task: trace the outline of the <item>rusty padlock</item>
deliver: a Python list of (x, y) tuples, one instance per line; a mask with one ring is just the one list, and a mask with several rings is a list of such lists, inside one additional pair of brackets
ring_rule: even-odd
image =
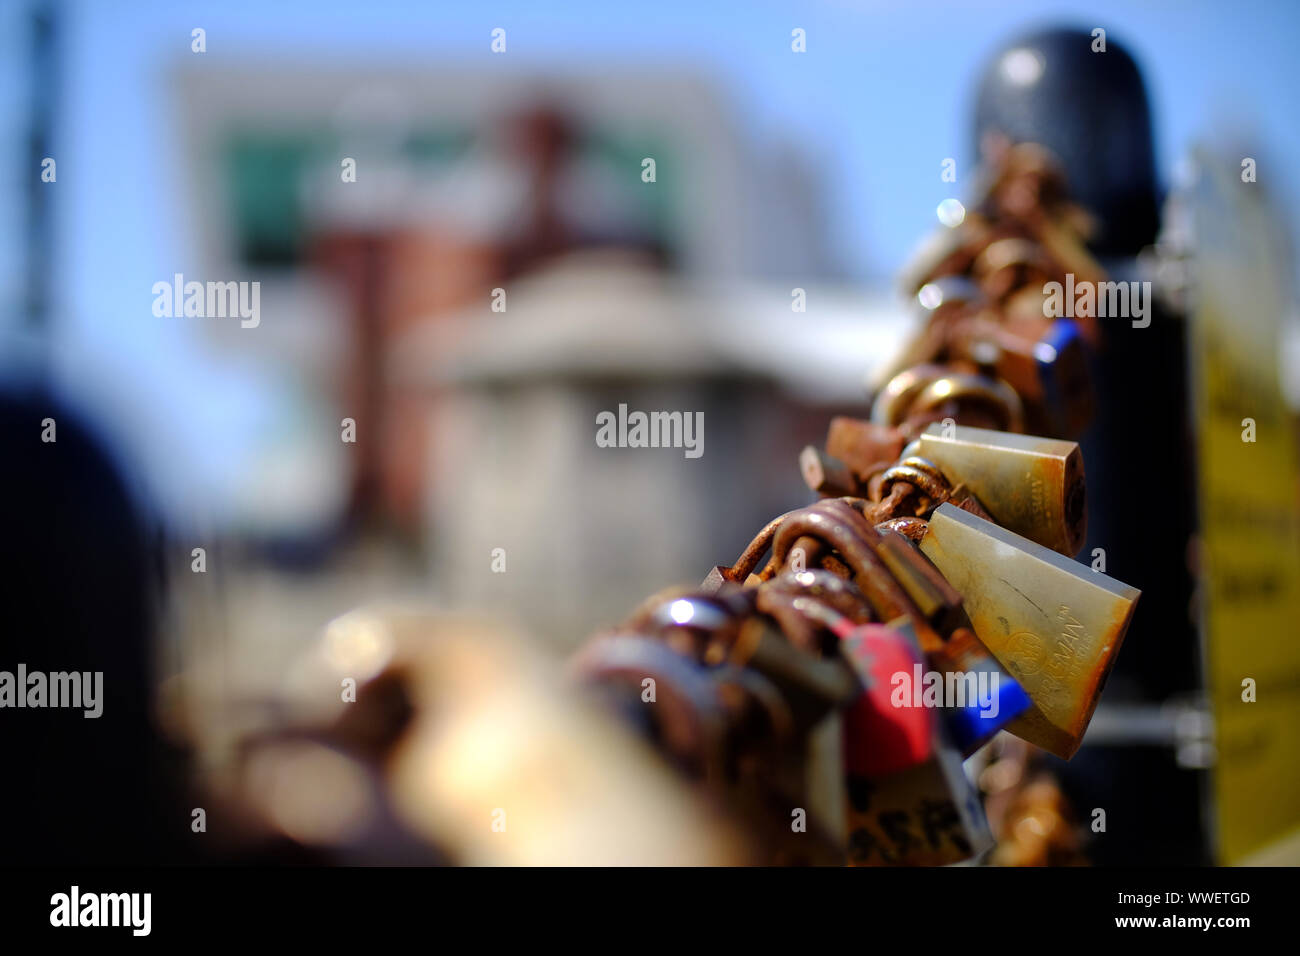
[(897, 459), (906, 441), (903, 435), (894, 428), (869, 421), (845, 416), (837, 416), (831, 419), (825, 446), (827, 454), (845, 463), (853, 472), (859, 482), (865, 483), (871, 476), (887, 467)]

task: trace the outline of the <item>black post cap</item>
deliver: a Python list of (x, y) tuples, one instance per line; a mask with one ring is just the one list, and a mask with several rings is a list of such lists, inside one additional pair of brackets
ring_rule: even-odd
[(1053, 29), (1024, 36), (1002, 48), (987, 66), (979, 83), (975, 116), (976, 153), (987, 134), (1001, 133), (1013, 142), (1034, 141), (1053, 151), (1064, 165), (1072, 197), (1097, 217), (1098, 230), (1089, 243), (1097, 254), (1117, 256), (1132, 255), (1155, 240), (1158, 224), (1158, 204), (1149, 103), (1138, 65), (1122, 47), (1106, 36), (1104, 52), (1093, 52), (1097, 42), (1089, 31)]

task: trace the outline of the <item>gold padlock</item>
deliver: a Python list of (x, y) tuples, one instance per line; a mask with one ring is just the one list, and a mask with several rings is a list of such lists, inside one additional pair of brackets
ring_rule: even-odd
[(1006, 727), (1014, 734), (1067, 760), (1077, 750), (1133, 614), (1141, 592), (957, 507), (945, 503), (934, 511), (920, 547), (962, 597), (975, 633), (1032, 699), (1033, 707)]
[(903, 453), (921, 457), (935, 464), (953, 484), (960, 482), (980, 501), (997, 523), (1019, 535), (1069, 557), (1075, 557), (1085, 541), (1087, 524), (1086, 489), (1082, 456), (1076, 443), (964, 426), (933, 424)]

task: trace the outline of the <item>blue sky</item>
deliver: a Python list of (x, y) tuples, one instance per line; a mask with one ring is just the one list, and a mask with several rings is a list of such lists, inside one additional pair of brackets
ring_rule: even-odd
[[(187, 53), (190, 26), (206, 27), (211, 57), (301, 54), (341, 59), (471, 60), (488, 56), (488, 34), (495, 25), (508, 30), (510, 66), (641, 59), (658, 63), (678, 61), (717, 76), (746, 130), (760, 141), (788, 137), (803, 143), (822, 160), (838, 216), (834, 225), (848, 264), (856, 275), (892, 274), (946, 193), (936, 173), (939, 157), (966, 158), (971, 81), (994, 46), (1027, 26), (1056, 22), (1105, 27), (1111, 37), (1125, 42), (1144, 66), (1156, 112), (1159, 162), (1165, 171), (1193, 136), (1210, 132), (1225, 117), (1256, 124), (1281, 159), (1300, 159), (1300, 132), (1295, 123), (1300, 79), (1292, 46), (1300, 37), (1300, 4), (1281, 2), (1241, 6), (1221, 2), (1099, 3), (1042, 2), (894, 3), (859, 2), (787, 3), (430, 2), (388, 3), (370, 0), (364, 3), (71, 3), (67, 126), (89, 150), (108, 149), (125, 167), (150, 174), (166, 159), (161, 73), (170, 57)], [(796, 25), (808, 32), (808, 54), (792, 56), (788, 36)], [(139, 205), (131, 188), (105, 200)]]
[[(954, 155), (967, 171), (971, 83), (993, 48), (1027, 28), (1057, 23), (1106, 28), (1110, 38), (1125, 43), (1145, 70), (1155, 115), (1159, 172), (1164, 181), (1191, 141), (1221, 136), (1227, 121), (1258, 132), (1261, 179), (1293, 208), (1300, 170), (1300, 60), (1292, 46), (1300, 37), (1300, 3), (1125, 2), (813, 3), (595, 2), (302, 2), (136, 3), (83, 1), (66, 4), (64, 105), (58, 136), (56, 316), (71, 352), (63, 373), (125, 430), (139, 455), (157, 465), (170, 459), (190, 461), (190, 472), (166, 476), (167, 496), (184, 508), (186, 487), (202, 499), (230, 479), (269, 400), (259, 370), (228, 362), (218, 368), (183, 323), (159, 324), (150, 314), (145, 293), (154, 278), (171, 275), (184, 234), (175, 217), (177, 138), (164, 80), (169, 64), (188, 53), (190, 28), (205, 27), (211, 57), (318, 56), (335, 60), (421, 62), (486, 58), (491, 28), (506, 27), (512, 66), (618, 61), (675, 62), (716, 77), (746, 134), (759, 143), (798, 140), (817, 159), (830, 202), (833, 244), (850, 275), (865, 282), (888, 281), (934, 222), (934, 206), (952, 190), (938, 179), (939, 160)], [(790, 54), (790, 30), (807, 30), (808, 54)], [(11, 87), (0, 100), (10, 111)]]

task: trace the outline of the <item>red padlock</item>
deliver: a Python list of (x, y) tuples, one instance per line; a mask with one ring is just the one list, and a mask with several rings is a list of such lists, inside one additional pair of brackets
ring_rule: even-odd
[(862, 686), (862, 694), (845, 710), (843, 735), (846, 771), (850, 777), (880, 778), (915, 767), (931, 759), (935, 751), (939, 731), (936, 712), (926, 707), (896, 706), (891, 702), (896, 674), (913, 675), (916, 667), (925, 667), (921, 649), (903, 632), (882, 624), (866, 624), (855, 627), (841, 636), (841, 651), (852, 664)]

